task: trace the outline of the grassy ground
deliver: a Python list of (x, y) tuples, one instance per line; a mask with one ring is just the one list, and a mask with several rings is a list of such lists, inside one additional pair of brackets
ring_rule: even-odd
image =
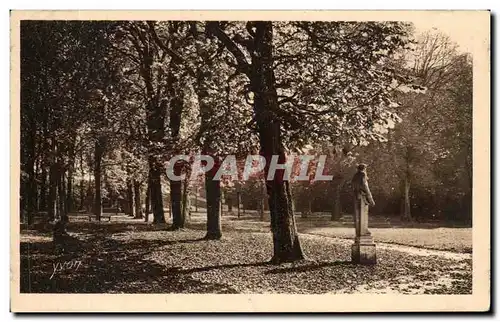
[[(439, 227), (435, 225), (419, 223), (391, 225), (382, 220), (373, 220), (370, 224), (370, 230), (376, 242), (380, 242), (440, 250), (444, 250), (461, 253), (472, 253), (472, 228), (459, 228)], [(328, 215), (324, 216), (315, 216), (307, 218), (297, 217), (297, 225), (299, 232), (304, 233), (332, 237), (352, 239), (355, 235), (353, 223), (347, 222), (331, 221)], [(269, 231), (269, 223), (259, 221), (256, 215), (252, 213), (238, 219), (234, 215), (226, 217), (226, 227), (230, 230), (261, 232), (265, 232)]]
[(21, 292), (80, 293), (315, 293), (373, 293), (432, 294), (470, 294), (472, 290), (472, 263), (469, 255), (458, 259), (434, 255), (421, 256), (398, 250), (379, 247), (377, 251), (378, 264), (374, 266), (355, 265), (350, 262), (350, 249), (351, 241), (310, 234), (301, 234), (301, 241), (307, 259), (298, 263), (277, 265), (266, 264), (272, 253), (272, 242), (267, 223), (251, 224), (252, 220), (239, 220), (225, 215), (223, 223), (223, 239), (219, 241), (205, 241), (203, 216), (195, 214), (186, 230), (173, 232), (125, 217), (116, 218), (110, 223), (71, 222), (69, 231), (74, 238), (64, 255), (54, 252), (49, 231), (37, 230), (23, 230), (21, 236)]

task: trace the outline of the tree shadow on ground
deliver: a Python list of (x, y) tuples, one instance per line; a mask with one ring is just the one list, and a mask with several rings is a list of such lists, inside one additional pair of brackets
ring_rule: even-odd
[[(20, 288), (22, 293), (238, 293), (233, 289), (225, 284), (205, 283), (197, 280), (186, 274), (174, 274), (165, 267), (154, 261), (146, 258), (150, 253), (165, 245), (180, 243), (192, 243), (201, 241), (201, 239), (169, 241), (159, 240), (117, 240), (109, 238), (110, 232), (102, 227), (94, 231), (90, 238), (85, 240), (78, 240), (66, 246), (63, 254), (55, 253), (53, 243), (49, 241), (39, 242), (21, 243), (21, 275)], [(79, 261), (82, 265), (69, 265), (55, 272), (53, 267)], [(123, 225), (119, 225), (112, 230), (116, 232), (124, 229)]]
[(299, 265), (288, 267), (278, 267), (270, 270), (265, 273), (268, 274), (279, 274), (283, 273), (302, 272), (307, 272), (319, 269), (326, 267), (339, 266), (344, 266), (347, 268), (354, 268), (358, 265), (350, 261), (336, 261), (332, 262), (328, 262), (314, 263), (303, 265)]
[(189, 269), (182, 269), (178, 267), (172, 267), (167, 270), (173, 274), (189, 274), (199, 272), (204, 272), (212, 270), (223, 269), (237, 268), (248, 267), (256, 267), (268, 265), (271, 265), (269, 261), (264, 262), (244, 263), (225, 264), (200, 267), (197, 267)]

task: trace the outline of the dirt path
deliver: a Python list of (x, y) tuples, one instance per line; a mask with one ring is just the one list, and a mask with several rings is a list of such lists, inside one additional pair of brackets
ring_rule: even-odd
[[(391, 251), (397, 251), (406, 253), (411, 255), (422, 256), (437, 256), (453, 260), (462, 261), (460, 260), (472, 259), (472, 254), (468, 253), (460, 253), (448, 251), (441, 250), (437, 250), (424, 248), (390, 243), (376, 242), (377, 248), (386, 250)], [(301, 233), (304, 235), (309, 235), (320, 236), (332, 239), (338, 243), (345, 244), (352, 244), (352, 238), (344, 238), (334, 237), (318, 233)]]

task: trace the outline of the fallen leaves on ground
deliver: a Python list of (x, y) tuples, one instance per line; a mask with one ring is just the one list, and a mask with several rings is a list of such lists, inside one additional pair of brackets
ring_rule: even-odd
[[(378, 264), (372, 266), (355, 265), (350, 262), (350, 241), (305, 234), (301, 235), (301, 243), (307, 258), (300, 262), (277, 265), (268, 264), (272, 251), (272, 241), (270, 233), (240, 231), (224, 231), (222, 240), (203, 240), (204, 230), (186, 229), (178, 231), (170, 231), (140, 222), (114, 222), (108, 223), (73, 223), (69, 231), (76, 237), (65, 253), (60, 255), (54, 252), (52, 242), (46, 238), (36, 239), (33, 232), (21, 234), (21, 292), (82, 293), (338, 293), (373, 293), (434, 294), (472, 294), (472, 259), (457, 260), (438, 256), (420, 256), (390, 249), (378, 248), (377, 253)], [(68, 267), (54, 274), (54, 264), (75, 261), (80, 260), (83, 264), (77, 269)], [(42, 231), (39, 236), (48, 236)]]

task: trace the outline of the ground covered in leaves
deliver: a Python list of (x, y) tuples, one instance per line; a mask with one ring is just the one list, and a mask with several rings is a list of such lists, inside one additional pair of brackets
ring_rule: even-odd
[[(411, 246), (428, 249), (443, 250), (461, 253), (472, 253), (472, 227), (442, 227), (434, 225), (422, 223), (400, 223), (396, 225), (392, 225), (386, 222), (382, 219), (374, 219), (370, 221), (370, 230), (376, 242)], [(353, 239), (355, 234), (353, 223), (349, 222), (331, 221), (329, 214), (325, 215), (317, 215), (304, 218), (297, 215), (297, 225), (299, 232), (310, 234), (349, 239)], [(242, 220), (236, 220), (236, 216), (231, 216), (226, 225), (231, 229), (243, 231), (266, 232), (269, 230), (269, 224), (265, 222), (260, 222), (257, 216), (252, 214), (253, 216), (242, 216)]]
[(43, 229), (21, 231), (21, 292), (76, 293), (317, 293), (389, 293), (416, 294), (472, 294), (472, 263), (471, 254), (424, 250), (420, 253), (401, 247), (391, 247), (377, 246), (377, 266), (354, 265), (350, 261), (350, 248), (352, 241), (307, 233), (301, 234), (301, 241), (307, 259), (301, 262), (276, 265), (267, 264), (272, 252), (272, 241), (270, 233), (243, 229), (227, 217), (224, 221), (223, 239), (216, 241), (203, 240), (204, 232), (199, 222), (194, 217), (186, 230), (172, 231), (140, 221), (117, 217), (110, 223), (72, 222), (68, 230), (73, 237), (65, 252), (61, 254), (54, 250), (50, 232)]

